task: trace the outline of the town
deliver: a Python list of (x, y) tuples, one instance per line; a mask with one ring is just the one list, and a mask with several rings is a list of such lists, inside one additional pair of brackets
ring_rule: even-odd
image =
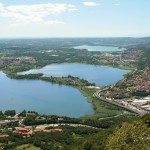
[(122, 106), (125, 108), (130, 108), (128, 109), (138, 114), (143, 115), (149, 112), (150, 112), (150, 70), (149, 68), (145, 68), (145, 69), (138, 71), (137, 70), (131, 73), (128, 73), (124, 79), (109, 87), (105, 87), (96, 92), (94, 95), (95, 96), (102, 100), (106, 99), (107, 102), (113, 103), (117, 105), (117, 104), (121, 104), (118, 106)]

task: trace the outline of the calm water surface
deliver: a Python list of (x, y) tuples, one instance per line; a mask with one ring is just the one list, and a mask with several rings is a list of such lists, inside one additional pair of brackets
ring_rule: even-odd
[(89, 51), (94, 51), (107, 52), (111, 52), (120, 51), (127, 50), (124, 48), (122, 48), (110, 46), (92, 46), (86, 45), (82, 45), (80, 46), (76, 46), (72, 48), (79, 49), (87, 49)]
[(4, 73), (0, 72), (0, 110), (3, 110), (14, 109), (18, 111), (21, 111), (25, 109), (27, 110), (31, 110), (36, 111), (42, 114), (50, 114), (63, 115), (73, 117), (79, 117), (86, 114), (92, 114), (93, 110), (91, 104), (87, 102), (86, 98), (80, 93), (77, 89), (65, 86), (60, 86), (56, 84), (52, 84), (48, 82), (37, 80), (19, 80), (9, 79)]
[(96, 83), (96, 85), (104, 86), (106, 85), (110, 85), (115, 83), (123, 78), (123, 75), (127, 73), (129, 71), (120, 69), (104, 66), (98, 66), (94, 65), (80, 64), (76, 63), (72, 64), (62, 63), (64, 64), (54, 64), (48, 65), (40, 69), (34, 69), (20, 73), (23, 74), (30, 74), (42, 73), (46, 76), (66, 76), (71, 75), (77, 77), (83, 78), (87, 80), (91, 83)]
[[(8, 78), (3, 72), (0, 72), (0, 110), (14, 109), (18, 111), (27, 110), (31, 110), (39, 112), (41, 114), (51, 114), (68, 116), (73, 117), (79, 117), (88, 114), (92, 114), (93, 110), (91, 104), (87, 102), (86, 98), (76, 89), (71, 87), (66, 86), (62, 86), (43, 81), (37, 80), (16, 80)], [(45, 76), (69, 76), (67, 75), (77, 76), (85, 79), (92, 83), (94, 82), (98, 85), (108, 85), (116, 83), (119, 80), (123, 78), (123, 74), (127, 73), (129, 71), (109, 67), (80, 64), (74, 63), (76, 64), (52, 64), (47, 66), (40, 69), (26, 71), (22, 74), (33, 73), (44, 73)]]

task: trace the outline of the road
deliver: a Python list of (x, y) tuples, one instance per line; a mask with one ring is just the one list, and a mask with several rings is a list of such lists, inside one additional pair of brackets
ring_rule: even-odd
[(131, 109), (130, 105), (127, 104), (126, 106), (119, 103), (115, 101), (109, 100), (104, 97), (101, 96), (101, 92), (104, 90), (99, 90), (97, 91), (92, 95), (95, 97), (101, 100), (111, 104), (117, 106), (124, 108), (124, 109), (136, 114), (136, 115), (140, 115), (141, 116), (145, 114), (146, 113), (142, 110), (140, 110), (136, 108), (132, 109), (133, 107), (133, 105)]
[(63, 123), (59, 123), (57, 124), (50, 124), (38, 125), (37, 124), (36, 129), (45, 129), (47, 127), (56, 127), (62, 125), (66, 125), (74, 127), (87, 127), (91, 128), (100, 129), (98, 128), (86, 125), (80, 124), (75, 124)]

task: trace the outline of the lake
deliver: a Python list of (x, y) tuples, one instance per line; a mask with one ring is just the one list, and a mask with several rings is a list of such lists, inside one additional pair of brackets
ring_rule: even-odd
[(36, 111), (41, 114), (53, 114), (63, 116), (75, 117), (79, 117), (84, 115), (87, 114), (91, 114), (94, 112), (91, 104), (87, 102), (87, 99), (76, 89), (71, 87), (56, 85), (58, 84), (52, 84), (48, 82), (37, 80), (16, 80), (8, 78), (3, 72), (0, 72), (0, 110), (5, 110), (14, 109), (19, 112), (25, 109), (28, 110)]
[(112, 46), (92, 46), (86, 45), (82, 45), (80, 46), (76, 46), (72, 48), (79, 49), (85, 49), (89, 51), (93, 51), (106, 52), (111, 52), (120, 51), (127, 50), (125, 48), (121, 48)]
[[(49, 82), (37, 80), (17, 80), (8, 78), (3, 72), (0, 72), (0, 110), (4, 110), (13, 109), (17, 110), (19, 112), (25, 109), (28, 110), (36, 111), (41, 114), (53, 114), (63, 116), (78, 117), (89, 114), (93, 114), (94, 112), (91, 104), (87, 102), (87, 99), (76, 89), (68, 86), (53, 84)], [(99, 66), (83, 64), (73, 63), (75, 64), (69, 64), (66, 63), (62, 64), (54, 64), (48, 65), (40, 69), (35, 69), (23, 72), (22, 74), (33, 73), (44, 73), (45, 76), (66, 76), (70, 75), (75, 76), (86, 79), (90, 82), (99, 85), (108, 85), (116, 83), (119, 80), (123, 78), (123, 74), (127, 73), (127, 70), (118, 69), (104, 66)]]
[(105, 66), (101, 66), (84, 64), (72, 63), (73, 64), (63, 63), (61, 64), (54, 64), (48, 65), (40, 69), (31, 69), (31, 70), (20, 73), (21, 74), (30, 74), (43, 73), (45, 77), (46, 76), (56, 76), (58, 77), (71, 75), (72, 76), (83, 78), (87, 80), (91, 83), (96, 83), (96, 85), (102, 86), (111, 85), (122, 79), (123, 79), (123, 75), (127, 73), (129, 71), (120, 69)]

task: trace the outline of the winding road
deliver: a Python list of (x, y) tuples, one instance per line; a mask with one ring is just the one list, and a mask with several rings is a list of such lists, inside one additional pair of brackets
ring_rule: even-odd
[(136, 115), (140, 115), (141, 116), (145, 114), (145, 113), (137, 109), (138, 108), (133, 109), (131, 108), (116, 102), (116, 101), (109, 100), (102, 96), (101, 97), (101, 92), (105, 90), (108, 90), (106, 89), (102, 89), (104, 90), (99, 90), (94, 93), (93, 96), (103, 101), (111, 104), (117, 106), (121, 107), (126, 110), (135, 114)]

